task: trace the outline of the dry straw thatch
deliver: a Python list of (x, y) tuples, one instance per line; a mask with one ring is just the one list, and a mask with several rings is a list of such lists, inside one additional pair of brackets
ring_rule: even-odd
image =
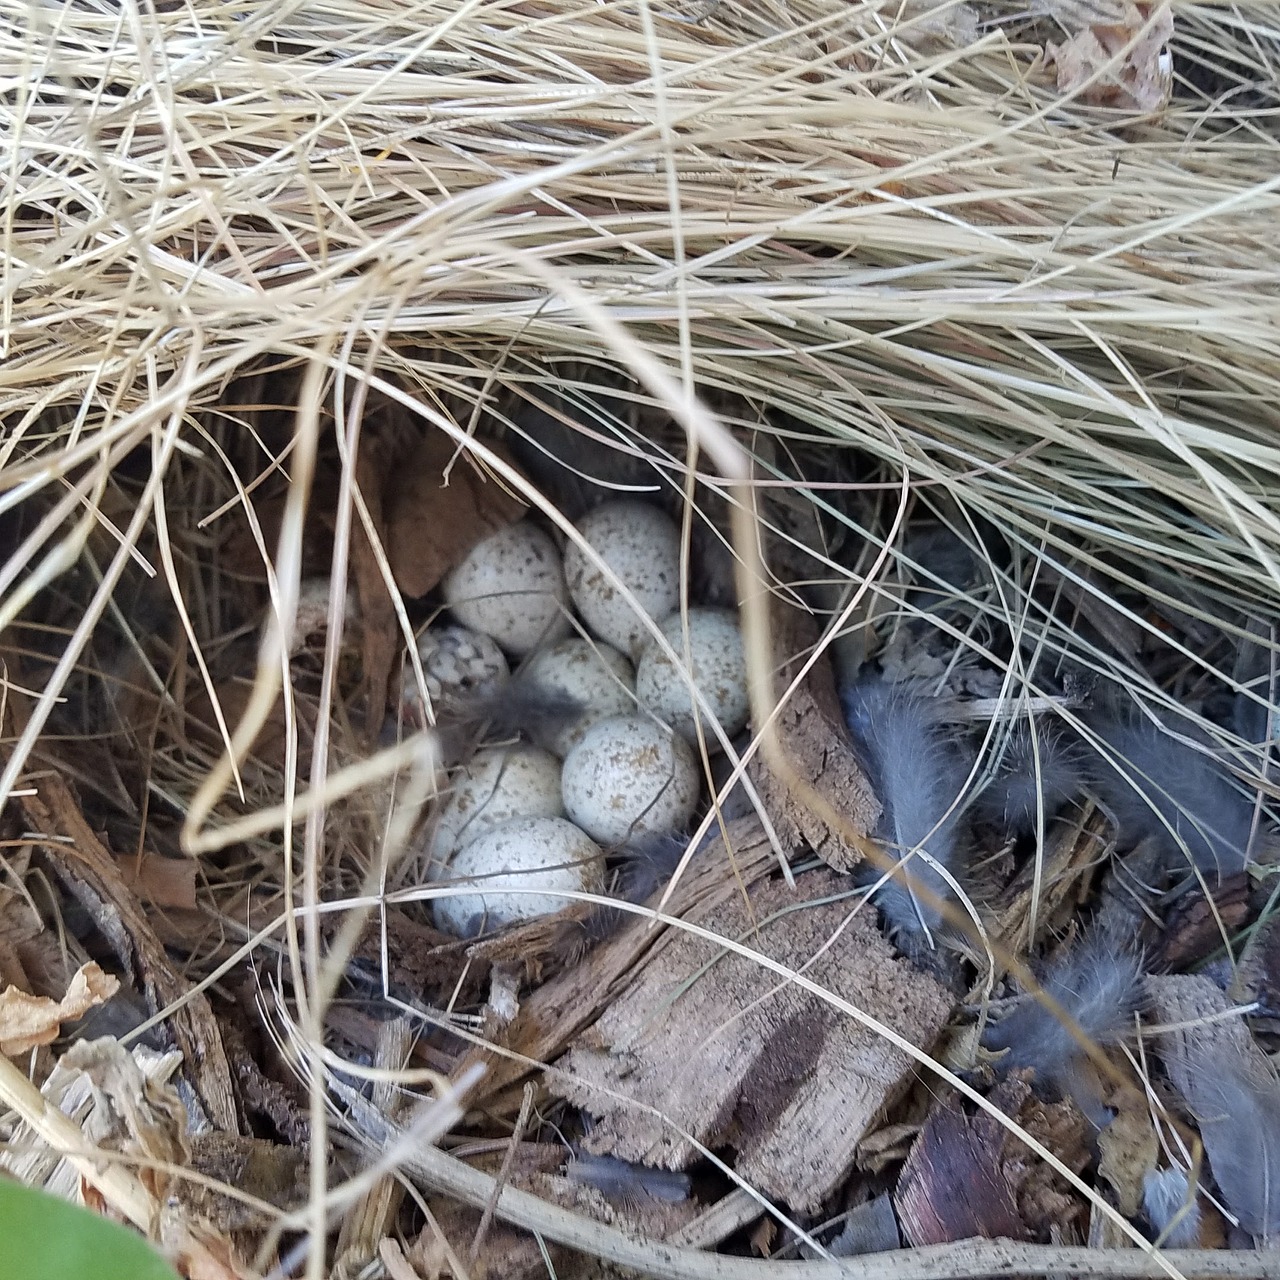
[[(6, 516), (0, 631), (48, 595), (67, 594), (52, 643), (10, 630), (51, 662), (0, 780), (6, 796), (31, 764), (120, 581), (140, 568), (184, 601), (195, 651), (227, 629), (218, 580), (195, 572), (249, 473), (270, 471), (276, 446), (265, 439), (249, 472), (225, 461), (253, 456), (254, 402), (264, 368), (298, 367), (298, 442), (279, 464), (305, 481), (309, 454), (334, 432), (322, 405), (359, 406), (364, 387), (457, 435), (466, 449), (482, 402), (499, 418), (555, 390), (573, 396), (612, 369), (639, 375), (625, 394), (647, 422), (661, 409), (689, 430), (703, 474), (732, 467), (724, 436), (685, 396), (694, 387), (717, 407), (756, 462), (762, 492), (806, 458), (804, 498), (848, 524), (824, 493), (852, 448), (874, 461), (890, 507), (905, 477), (925, 504), (993, 523), (1036, 564), (1059, 564), (1081, 594), (1132, 586), (1228, 633), (1280, 606), (1280, 287), (1280, 20), (1275, 5), (879, 4), (850, 1), (365, 0), (10, 3), (0, 17), (0, 110), (5, 138), (0, 386), (0, 507)], [(179, 811), (192, 803), (218, 752), (168, 749), (158, 734), (156, 796)], [(305, 494), (299, 483), (276, 562), (289, 615)], [(271, 808), (286, 791), (283, 774), (263, 772), (219, 819)], [(669, 485), (682, 486), (686, 443), (662, 432), (648, 441)], [(1075, 36), (1102, 31), (1104, 57), (1071, 80), (1063, 70)], [(1229, 686), (1224, 650), (1183, 656)], [(334, 868), (307, 867), (310, 899), (337, 882)], [(255, 872), (221, 866), (215, 891), (228, 894)], [(819, 554), (813, 573), (848, 583), (850, 567)], [(1137, 633), (1162, 630), (1168, 611), (1128, 617)], [(371, 864), (363, 854), (345, 862), (352, 893)], [(1018, 627), (1019, 606), (1005, 600), (995, 623)]]

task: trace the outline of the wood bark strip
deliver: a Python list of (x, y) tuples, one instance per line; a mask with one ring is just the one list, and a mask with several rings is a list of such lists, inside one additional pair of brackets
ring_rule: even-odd
[[(643, 956), (663, 934), (667, 927), (638, 916), (613, 939), (595, 948), (580, 964), (569, 967), (530, 995), (493, 1050), (478, 1048), (462, 1059), (454, 1078), (468, 1071), (475, 1062), (484, 1062), (489, 1070), (470, 1102), (475, 1106), (480, 1098), (492, 1098), (529, 1072), (531, 1063), (547, 1063), (560, 1054), (577, 1034), (596, 1020)], [(676, 888), (667, 914), (681, 918), (700, 903), (721, 901), (744, 894), (745, 888), (777, 867), (775, 856), (756, 818), (731, 823), (728, 829), (731, 854), (719, 840), (700, 853)]]
[(831, 664), (824, 654), (793, 690), (791, 685), (818, 642), (818, 631), (812, 619), (795, 609), (779, 604), (774, 611), (772, 632), (776, 699), (787, 698), (776, 719), (777, 744), (784, 760), (767, 762), (762, 752), (752, 762), (751, 775), (772, 822), (788, 854), (810, 849), (836, 870), (847, 871), (862, 861), (862, 853), (849, 834), (866, 837), (874, 830), (882, 809), (856, 758), (843, 717)]
[(45, 838), (42, 847), (59, 879), (96, 920), (131, 979), (143, 990), (152, 1014), (171, 1005), (177, 1006), (167, 1020), (192, 1083), (214, 1125), (229, 1132), (238, 1132), (237, 1112), (230, 1070), (217, 1022), (204, 995), (192, 993), (186, 981), (175, 971), (140, 905), (121, 874), (118, 862), (89, 827), (67, 783), (57, 774), (43, 773), (31, 783), (35, 794), (21, 796), (20, 803), (31, 831)]

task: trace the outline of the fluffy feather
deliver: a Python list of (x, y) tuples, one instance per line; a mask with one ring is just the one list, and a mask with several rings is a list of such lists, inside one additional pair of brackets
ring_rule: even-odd
[[(638, 904), (646, 902), (665, 886), (678, 865), (687, 847), (687, 838), (682, 835), (647, 835), (636, 838), (619, 851), (612, 896), (629, 903)], [(597, 944), (614, 936), (636, 914), (618, 907), (594, 906), (584, 916), (565, 919), (560, 944), (570, 962), (578, 961)]]
[(884, 681), (869, 680), (845, 688), (841, 695), (846, 721), (862, 751), (863, 761), (884, 811), (876, 835), (891, 853), (908, 858), (893, 880), (881, 887), (876, 899), (893, 932), (906, 936), (932, 935), (943, 921), (939, 904), (954, 897), (945, 878), (912, 852), (923, 850), (960, 880), (965, 864), (963, 792), (971, 768), (967, 752), (941, 725), (934, 701), (909, 694)]
[(983, 1044), (991, 1050), (1008, 1050), (999, 1063), (1001, 1071), (1031, 1068), (1038, 1080), (1065, 1094), (1078, 1095), (1081, 1085), (1079, 1070), (1086, 1051), (1077, 1034), (1098, 1045), (1114, 1041), (1125, 1033), (1139, 1004), (1141, 965), (1137, 954), (1114, 938), (1090, 932), (1050, 968), (1041, 981), (1041, 987), (1070, 1019), (1073, 1026), (1061, 1021), (1056, 1013), (1032, 996), (1025, 997), (1012, 1011), (987, 1029)]
[(1198, 1202), (1192, 1197), (1188, 1177), (1182, 1169), (1167, 1168), (1162, 1170), (1149, 1170), (1144, 1177), (1143, 1190), (1143, 1210), (1155, 1237), (1164, 1248), (1193, 1248), (1199, 1245), (1202, 1214)]
[(1040, 804), (1046, 820), (1084, 790), (1086, 779), (1085, 756), (1079, 744), (1058, 726), (1037, 724), (1034, 729), (1024, 722), (1011, 732), (995, 776), (978, 799), (979, 811), (990, 821), (1014, 834), (1024, 835), (1035, 831)]
[(625, 1205), (643, 1205), (646, 1200), (665, 1203), (681, 1203), (689, 1198), (692, 1183), (686, 1174), (663, 1169), (656, 1169), (605, 1155), (592, 1155), (575, 1149), (573, 1156), (566, 1164), (566, 1176), (571, 1180), (593, 1186), (609, 1200)]
[(1232, 1040), (1193, 1030), (1186, 1035), (1186, 1047), (1180, 1066), (1170, 1073), (1196, 1119), (1212, 1173), (1226, 1206), (1249, 1233), (1271, 1243), (1280, 1231), (1280, 1083), (1262, 1055), (1246, 1056)]
[(1254, 812), (1253, 801), (1241, 793), (1224, 767), (1205, 746), (1193, 745), (1184, 739), (1201, 736), (1187, 723), (1179, 722), (1174, 731), (1145, 717), (1105, 717), (1094, 719), (1090, 724), (1104, 747), (1091, 769), (1091, 786), (1116, 825), (1121, 843), (1133, 846), (1148, 837), (1158, 842), (1172, 868), (1191, 860), (1204, 875), (1224, 876), (1243, 870), (1247, 863)]
[(438, 712), (438, 729), (447, 759), (459, 759), (484, 739), (509, 739), (521, 734), (533, 741), (542, 740), (577, 720), (586, 709), (580, 702), (558, 691), (548, 691), (517, 675), (497, 687), (470, 691), (443, 704)]

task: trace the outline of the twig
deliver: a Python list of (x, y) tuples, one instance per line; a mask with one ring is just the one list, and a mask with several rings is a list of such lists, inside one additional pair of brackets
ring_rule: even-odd
[(526, 1083), (523, 1090), (522, 1104), (490, 1197), (484, 1207), (482, 1217), (470, 1249), (469, 1262), (474, 1267), (493, 1220), (498, 1199), (509, 1178), (516, 1153), (529, 1121), (533, 1105), (535, 1091), (532, 1083)]
[[(482, 1209), (492, 1201), (497, 1217), (575, 1250), (659, 1280), (975, 1280), (998, 1275), (1049, 1276), (1056, 1273), (1121, 1280), (1141, 1280), (1166, 1276), (1172, 1268), (1189, 1280), (1280, 1280), (1280, 1253), (1261, 1251), (1171, 1250), (1152, 1255), (1136, 1249), (1102, 1250), (997, 1240), (969, 1241), (833, 1261), (775, 1262), (708, 1253), (660, 1242), (641, 1241), (512, 1187), (500, 1187), (497, 1179), (433, 1147), (418, 1147), (406, 1157), (403, 1167), (429, 1189)], [(397, 1136), (388, 1126), (379, 1134), (374, 1116), (361, 1111), (360, 1126), (375, 1142), (388, 1142)]]

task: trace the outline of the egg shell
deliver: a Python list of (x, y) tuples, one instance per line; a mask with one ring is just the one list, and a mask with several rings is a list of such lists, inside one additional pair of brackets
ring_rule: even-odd
[[(693, 681), (728, 737), (734, 736), (746, 725), (750, 710), (744, 646), (736, 614), (728, 609), (701, 607), (688, 609), (689, 649)], [(674, 664), (655, 641), (646, 649), (637, 667), (636, 687), (638, 702), (693, 743), (697, 740), (694, 716), (694, 703), (685, 678), (684, 666)], [(678, 655), (684, 656), (683, 618), (677, 612), (662, 621), (659, 629)], [(703, 714), (703, 729), (709, 751), (720, 750), (720, 742)]]
[[(571, 902), (562, 892), (602, 892), (605, 859), (602, 850), (581, 829), (562, 818), (518, 818), (495, 828), (459, 851), (447, 873), (449, 882), (477, 877), (485, 892), (438, 898), (433, 902), (437, 927), (460, 936), (474, 936), (480, 927), (493, 928), (516, 921), (558, 912)], [(516, 889), (546, 891), (537, 893), (511, 892)]]
[(700, 776), (693, 752), (685, 740), (647, 716), (634, 715), (608, 718), (593, 725), (566, 758), (561, 777), (566, 814), (590, 835), (606, 846), (615, 846), (636, 835), (668, 835), (686, 828), (692, 817), (700, 795)]
[(560, 762), (549, 752), (532, 745), (480, 750), (454, 778), (449, 796), (435, 825), (428, 847), (433, 870), (448, 863), (456, 852), (496, 828), (518, 818), (547, 818), (563, 816)]
[(658, 507), (636, 501), (617, 501), (605, 503), (579, 521), (578, 532), (606, 563), (612, 575), (596, 567), (573, 540), (566, 547), (564, 566), (570, 594), (579, 613), (593, 633), (635, 660), (650, 638), (648, 627), (619, 591), (618, 581), (628, 587), (646, 614), (657, 621), (678, 608), (680, 597), (680, 534), (675, 522)]
[(559, 549), (547, 533), (529, 521), (520, 521), (481, 540), (443, 582), (443, 595), (458, 623), (493, 638), (506, 652), (520, 658), (547, 641), (563, 635), (569, 624), (566, 607), (568, 596)]
[[(427, 689), (434, 707), (472, 692), (487, 692), (505, 683), (510, 677), (509, 665), (497, 643), (488, 635), (457, 625), (430, 628), (419, 637), (417, 647)], [(427, 722), (422, 698), (411, 666), (407, 662), (403, 669), (401, 702), (402, 716), (406, 723), (421, 727)]]
[(534, 735), (545, 748), (564, 758), (592, 725), (605, 718), (633, 712), (636, 706), (634, 668), (627, 658), (609, 645), (576, 637), (563, 640), (533, 655), (523, 669), (522, 677), (527, 686), (553, 697), (568, 697), (585, 708), (581, 715), (568, 724), (558, 723), (553, 729)]

